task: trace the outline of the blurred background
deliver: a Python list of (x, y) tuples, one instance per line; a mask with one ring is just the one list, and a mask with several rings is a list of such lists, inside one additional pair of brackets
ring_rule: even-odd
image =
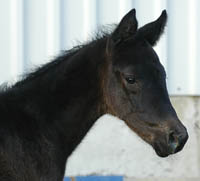
[(133, 133), (129, 129), (122, 121), (109, 115), (106, 115), (99, 119), (83, 141), (69, 159), (66, 169), (66, 176), (70, 177), (75, 176), (97, 175), (102, 176), (118, 176), (111, 178), (130, 181), (177, 180), (175, 181), (200, 180), (200, 79), (200, 54), (197, 53), (200, 48), (200, 0), (81, 0), (0, 0), (0, 83), (10, 82), (14, 82), (24, 73), (29, 71), (40, 65), (50, 61), (62, 51), (68, 49), (85, 41), (92, 39), (97, 31), (104, 25), (108, 25), (114, 23), (118, 23), (123, 16), (131, 9), (135, 7), (139, 26), (141, 26), (154, 20), (160, 15), (163, 9), (166, 9), (168, 13), (168, 20), (167, 27), (164, 34), (155, 48), (167, 73), (167, 84), (172, 103), (176, 110), (179, 117), (186, 126), (188, 130), (190, 138), (182, 152), (167, 158), (160, 158), (156, 155), (151, 147), (145, 143)]

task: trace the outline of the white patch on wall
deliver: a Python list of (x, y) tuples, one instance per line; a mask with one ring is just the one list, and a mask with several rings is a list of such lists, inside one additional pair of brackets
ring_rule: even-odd
[(195, 139), (195, 135), (191, 136), (193, 140), (189, 140), (184, 149), (179, 153), (169, 157), (165, 158), (158, 157), (152, 147), (142, 140), (132, 131), (131, 131), (123, 121), (109, 115), (105, 115), (99, 119), (93, 127), (86, 136), (82, 142), (68, 160), (66, 168), (66, 176), (89, 175), (93, 174), (98, 175), (122, 175), (128, 177), (135, 177), (139, 178), (150, 177), (177, 177), (181, 178), (186, 177), (195, 177), (199, 176), (199, 171), (196, 163), (198, 159), (195, 157), (190, 159), (191, 155), (198, 155), (197, 150), (195, 149), (190, 150), (190, 146), (194, 144)]

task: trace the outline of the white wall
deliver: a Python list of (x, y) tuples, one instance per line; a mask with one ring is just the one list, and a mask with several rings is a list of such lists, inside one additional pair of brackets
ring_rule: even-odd
[(187, 128), (189, 136), (188, 141), (182, 151), (174, 155), (172, 155), (166, 158), (161, 158), (157, 156), (152, 147), (143, 141), (127, 127), (123, 121), (112, 117), (109, 114), (99, 119), (69, 159), (67, 164), (66, 175), (70, 176), (95, 174), (100, 175), (122, 175), (129, 178), (136, 178), (132, 180), (139, 181), (140, 178), (150, 178), (149, 181), (161, 180), (165, 177), (165, 181), (171, 181), (172, 178), (177, 181), (178, 180), (191, 181), (191, 178), (198, 178), (200, 181), (200, 97), (171, 97), (171, 101), (175, 108), (180, 119)]
[(156, 48), (161, 60), (167, 70), (169, 92), (174, 95), (200, 95), (200, 84), (198, 80), (200, 64), (198, 50), (200, 47), (200, 23), (198, 20), (200, 13), (199, 9), (200, 1), (196, 0), (153, 0), (149, 1), (145, 0), (58, 0), (0, 0), (0, 70), (1, 74), (0, 79), (0, 83), (13, 79), (18, 75), (27, 70), (35, 66), (46, 62), (51, 59), (60, 52), (60, 50), (66, 49), (76, 45), (78, 41), (84, 41), (92, 36), (99, 26), (119, 22), (123, 15), (133, 8), (136, 8), (138, 21), (140, 26), (157, 18), (163, 9), (167, 9), (169, 17), (167, 28), (165, 34)]

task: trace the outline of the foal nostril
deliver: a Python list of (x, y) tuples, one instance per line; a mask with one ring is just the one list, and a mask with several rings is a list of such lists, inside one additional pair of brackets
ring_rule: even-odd
[(182, 150), (182, 149), (187, 141), (189, 136), (188, 135), (187, 131), (185, 129), (185, 131), (181, 133), (178, 137), (179, 144), (175, 151), (175, 153), (181, 150)]
[(169, 151), (172, 153), (175, 153), (177, 148), (178, 148), (179, 144), (179, 142), (178, 137), (174, 134), (173, 130), (172, 132), (170, 132), (168, 140)]
[(173, 132), (170, 132), (168, 140), (169, 151), (172, 153), (176, 153), (181, 150), (184, 146), (188, 138), (188, 134), (187, 131), (184, 132), (180, 134), (178, 134), (172, 131)]

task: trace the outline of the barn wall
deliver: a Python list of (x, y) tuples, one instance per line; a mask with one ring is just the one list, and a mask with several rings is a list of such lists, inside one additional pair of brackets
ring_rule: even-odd
[(165, 158), (161, 158), (156, 155), (153, 149), (139, 138), (120, 120), (107, 115), (99, 119), (82, 142), (69, 159), (66, 171), (66, 175), (70, 176), (95, 174), (100, 175), (121, 175), (125, 177), (130, 181), (142, 181), (147, 179), (148, 177), (149, 181), (161, 180), (172, 181), (172, 177), (176, 181), (180, 180), (185, 181), (191, 181), (191, 179), (200, 179), (200, 97), (192, 97), (186, 96), (184, 97), (174, 96), (170, 98), (175, 108), (180, 119), (188, 129), (189, 139), (183, 150), (178, 154)]
[(102, 25), (119, 22), (122, 16), (132, 8), (136, 8), (137, 16), (140, 26), (157, 18), (163, 9), (167, 9), (169, 18), (165, 33), (158, 44), (155, 48), (167, 72), (167, 82), (170, 95), (181, 119), (187, 126), (190, 136), (189, 142), (181, 153), (169, 158), (163, 159), (157, 157), (151, 147), (144, 143), (127, 128), (122, 121), (107, 115), (100, 119), (69, 160), (67, 167), (67, 175), (85, 175), (89, 174), (110, 175), (121, 175), (136, 178), (134, 180), (145, 177), (153, 177), (158, 178), (163, 177), (188, 178), (186, 177), (198, 178), (200, 173), (200, 142), (200, 113), (200, 83), (199, 79), (200, 59), (198, 52), (200, 48), (200, 23), (199, 19), (200, 13), (198, 9), (200, 1), (196, 0), (108, 0), (18, 0), (0, 0), (0, 83), (16, 81), (25, 72), (49, 61), (55, 57), (61, 51), (69, 48), (91, 38)]
[(200, 31), (200, 22), (198, 21), (200, 13), (199, 9), (200, 1), (196, 0), (150, 0), (152, 1), (141, 0), (58, 0), (0, 0), (0, 46), (1, 50), (0, 57), (0, 70), (1, 74), (0, 81), (1, 83), (8, 80), (15, 79), (19, 75), (33, 67), (46, 62), (51, 59), (61, 51), (69, 48), (92, 37), (97, 30), (103, 25), (119, 22), (122, 16), (132, 8), (136, 8), (139, 25), (141, 26), (148, 22), (156, 19), (160, 14), (163, 9), (167, 9), (169, 18), (165, 34), (159, 43), (155, 48), (167, 72), (167, 81), (170, 94), (177, 95), (200, 95), (200, 85), (198, 82), (199, 69), (200, 65), (198, 50), (200, 46), (200, 36), (198, 32)]

